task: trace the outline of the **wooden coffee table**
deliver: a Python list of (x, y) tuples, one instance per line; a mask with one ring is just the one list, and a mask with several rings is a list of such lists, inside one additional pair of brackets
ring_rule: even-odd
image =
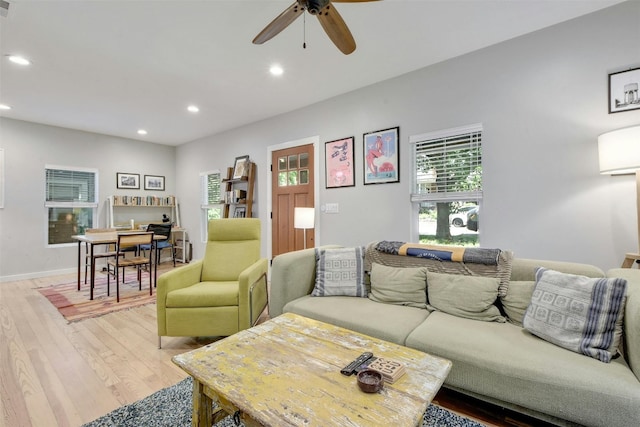
[[(173, 357), (173, 361), (194, 379), (192, 425), (209, 427), (228, 415), (233, 415), (249, 426), (413, 426), (421, 422), (424, 413), (451, 369), (450, 361), (412, 349), (377, 339), (325, 323), (292, 314), (284, 314), (262, 324), (196, 350)], [(339, 370), (365, 351), (371, 351), (376, 356), (397, 360), (405, 364), (407, 373), (393, 384), (385, 384), (382, 391), (370, 395), (359, 390), (355, 375), (348, 377), (341, 374)], [(212, 410), (212, 402), (217, 403), (216, 411)]]

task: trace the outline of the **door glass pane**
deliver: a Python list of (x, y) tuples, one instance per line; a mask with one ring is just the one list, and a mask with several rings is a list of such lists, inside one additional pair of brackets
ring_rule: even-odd
[(288, 168), (291, 169), (297, 169), (298, 167), (298, 156), (296, 155), (290, 155), (289, 158), (289, 163)]
[(309, 171), (306, 169), (299, 171), (300, 183), (301, 184), (308, 184), (309, 182)]
[(309, 166), (309, 154), (307, 153), (301, 153), (299, 159), (299, 167), (302, 168), (308, 168)]
[(281, 157), (279, 158), (278, 159), (278, 171), (283, 171), (287, 169), (287, 162), (286, 157)]
[(278, 175), (278, 185), (279, 187), (286, 186), (288, 185), (287, 180), (287, 172), (279, 172)]
[(298, 171), (289, 171), (289, 185), (298, 185)]

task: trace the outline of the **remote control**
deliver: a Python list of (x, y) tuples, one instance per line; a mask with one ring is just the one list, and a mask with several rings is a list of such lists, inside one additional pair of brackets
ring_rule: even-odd
[(356, 370), (356, 368), (373, 357), (373, 353), (369, 352), (363, 352), (359, 357), (354, 360), (340, 371), (344, 375), (349, 376), (353, 374)]

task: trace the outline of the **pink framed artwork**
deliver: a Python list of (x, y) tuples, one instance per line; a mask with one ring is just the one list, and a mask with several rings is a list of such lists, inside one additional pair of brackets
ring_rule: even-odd
[(325, 143), (325, 166), (326, 188), (335, 188), (355, 186), (354, 141), (354, 137), (350, 137), (328, 142)]

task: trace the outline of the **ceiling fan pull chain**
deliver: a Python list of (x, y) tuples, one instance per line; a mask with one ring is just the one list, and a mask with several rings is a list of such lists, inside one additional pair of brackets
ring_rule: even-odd
[(306, 15), (303, 11), (303, 49), (306, 49)]

